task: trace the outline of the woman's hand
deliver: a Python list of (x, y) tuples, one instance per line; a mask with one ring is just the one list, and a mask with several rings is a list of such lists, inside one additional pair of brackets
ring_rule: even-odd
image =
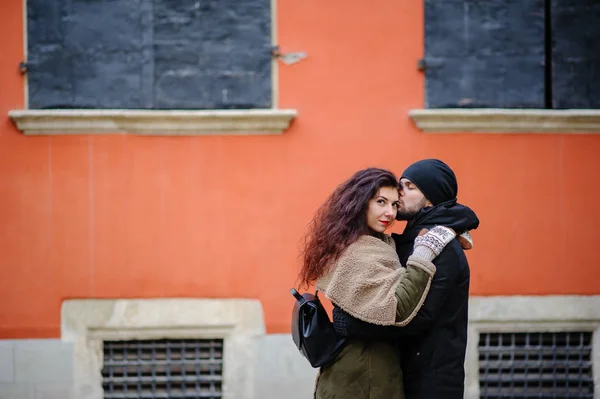
[(458, 236), (457, 238), (463, 249), (466, 250), (472, 249), (473, 245), (473, 241), (469, 231), (465, 231), (465, 232)]
[[(473, 241), (472, 236), (471, 236), (469, 231), (466, 231), (456, 237), (459, 242), (461, 246), (464, 250), (469, 250), (473, 248)], [(421, 236), (425, 234), (429, 231), (429, 229), (423, 228), (419, 233), (418, 235)], [(449, 229), (453, 231), (456, 233), (453, 229)]]
[(452, 229), (442, 226), (436, 226), (429, 230), (423, 228), (419, 233), (414, 242), (413, 254), (412, 255), (431, 262), (435, 257), (439, 255), (448, 243), (452, 241), (456, 236), (456, 232)]

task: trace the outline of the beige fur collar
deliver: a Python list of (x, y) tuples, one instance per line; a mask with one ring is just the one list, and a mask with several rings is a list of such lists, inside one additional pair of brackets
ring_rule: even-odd
[(380, 325), (395, 325), (397, 300), (395, 295), (395, 291), (405, 271), (401, 266), (395, 250), (394, 241), (387, 235), (384, 240), (368, 235), (363, 235), (343, 252), (327, 274), (317, 280), (316, 288), (321, 291), (334, 303), (352, 316), (367, 322)]

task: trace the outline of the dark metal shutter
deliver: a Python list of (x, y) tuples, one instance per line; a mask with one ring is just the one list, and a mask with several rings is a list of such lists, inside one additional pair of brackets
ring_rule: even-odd
[(146, 340), (124, 341), (104, 341), (103, 350), (103, 358), (102, 381), (105, 399), (109, 399), (200, 398), (222, 398), (223, 339), (203, 339), (201, 340)]
[(526, 333), (481, 333), (479, 337), (479, 382), (481, 399), (496, 399), (505, 398), (522, 399), (545, 398), (568, 399), (594, 399), (594, 386), (591, 360), (592, 332), (556, 332), (548, 333), (528, 332)]
[(596, 0), (547, 0), (551, 2), (552, 46), (552, 98), (553, 108), (600, 108), (600, 2)]
[(463, 107), (544, 108), (545, 101), (544, 48), (544, 0), (513, 1), (445, 0), (425, 0), (425, 52), (426, 108)]
[(160, 0), (27, 0), (28, 53), (27, 66), (30, 108), (135, 108), (158, 109), (271, 108), (271, 17), (270, 0), (180, 0), (176, 1)]

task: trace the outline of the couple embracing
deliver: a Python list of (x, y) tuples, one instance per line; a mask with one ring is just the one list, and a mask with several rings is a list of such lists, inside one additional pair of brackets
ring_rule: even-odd
[[(316, 399), (430, 399), (462, 399), (464, 390), (464, 361), (467, 337), (467, 312), (470, 272), (464, 250), (473, 246), (468, 231), (478, 227), (479, 221), (472, 209), (457, 203), (458, 186), (455, 174), (448, 165), (438, 159), (425, 159), (410, 165), (398, 179), (392, 172), (377, 168), (362, 169), (337, 188), (317, 211), (306, 237), (300, 278), (304, 284), (313, 284), (333, 302), (333, 322), (335, 330), (347, 342), (334, 361), (319, 370), (315, 392)], [(385, 234), (395, 220), (407, 220), (407, 225), (402, 234)]]

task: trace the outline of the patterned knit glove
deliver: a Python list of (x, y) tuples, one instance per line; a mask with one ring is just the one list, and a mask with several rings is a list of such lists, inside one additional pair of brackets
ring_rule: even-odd
[(456, 234), (453, 230), (443, 226), (435, 226), (425, 234), (416, 237), (414, 243), (414, 249), (412, 255), (430, 262), (441, 253), (445, 246), (455, 238)]

